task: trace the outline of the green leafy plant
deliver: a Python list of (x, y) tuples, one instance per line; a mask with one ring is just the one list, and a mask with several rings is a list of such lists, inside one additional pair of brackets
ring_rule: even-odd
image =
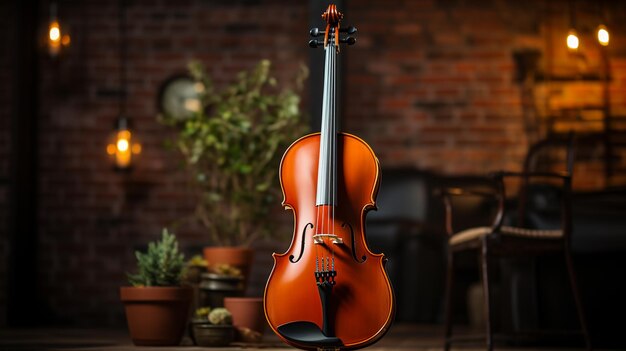
[(305, 67), (295, 80), (295, 87), (279, 89), (275, 78), (270, 75), (270, 61), (262, 60), (253, 70), (239, 73), (235, 82), (222, 89), (215, 88), (204, 66), (198, 62), (191, 62), (188, 70), (196, 82), (196, 89), (201, 108), (192, 113), (190, 117), (181, 122), (163, 115), (162, 121), (176, 129), (177, 133), (173, 144), (183, 155), (186, 166), (192, 177), (192, 182), (197, 188), (198, 199), (194, 215), (209, 232), (213, 244), (225, 246), (235, 245), (247, 246), (260, 237), (272, 233), (268, 219), (269, 210), (277, 204), (280, 192), (277, 174), (281, 157), (288, 145), (304, 132), (299, 105), (301, 100), (295, 91), (300, 90), (307, 73)]
[(184, 254), (179, 252), (177, 239), (173, 233), (169, 233), (164, 227), (162, 234), (161, 240), (149, 243), (147, 252), (143, 253), (139, 251), (134, 252), (137, 259), (138, 274), (128, 274), (129, 283), (134, 286), (176, 286), (180, 285), (184, 263)]

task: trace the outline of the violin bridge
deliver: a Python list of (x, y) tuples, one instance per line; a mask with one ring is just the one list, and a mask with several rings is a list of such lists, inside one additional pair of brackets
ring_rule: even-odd
[(324, 238), (329, 238), (333, 244), (343, 244), (343, 239), (338, 236), (334, 234), (315, 234), (317, 235), (313, 235), (314, 244), (324, 244)]

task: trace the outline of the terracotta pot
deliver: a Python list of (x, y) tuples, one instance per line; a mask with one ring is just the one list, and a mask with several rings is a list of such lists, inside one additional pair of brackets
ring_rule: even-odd
[(262, 334), (265, 328), (266, 322), (263, 306), (263, 298), (243, 297), (228, 297), (224, 299), (224, 307), (230, 311), (233, 317), (233, 325), (239, 329), (243, 328), (247, 328), (258, 333)]
[(204, 257), (208, 264), (210, 266), (218, 264), (228, 264), (241, 270), (241, 271), (244, 276), (244, 286), (247, 286), (247, 283), (250, 272), (254, 252), (252, 249), (243, 247), (205, 247), (203, 250)]
[(232, 325), (213, 325), (207, 321), (198, 322), (193, 320), (191, 328), (191, 335), (195, 344), (199, 346), (215, 347), (228, 346), (235, 338), (235, 331)]
[(120, 291), (121, 299), (125, 306), (126, 315), (131, 338), (134, 344), (138, 346), (174, 346), (180, 344), (188, 319), (193, 292), (192, 288), (188, 287), (121, 287)]

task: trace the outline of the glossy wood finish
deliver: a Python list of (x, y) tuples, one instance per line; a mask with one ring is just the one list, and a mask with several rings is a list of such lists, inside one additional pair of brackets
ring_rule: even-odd
[[(331, 224), (324, 224), (323, 229), (319, 217), (325, 206), (315, 207), (320, 144), (320, 134), (308, 135), (298, 140), (286, 151), (281, 164), (280, 176), (284, 197), (283, 205), (294, 213), (294, 234), (290, 248), (284, 254), (274, 254), (275, 265), (266, 286), (264, 304), (267, 319), (274, 332), (281, 325), (296, 321), (310, 321), (322, 328), (322, 308), (314, 274), (316, 267), (316, 257), (332, 257), (334, 249), (336, 280), (332, 293), (330, 318), (336, 335), (344, 344), (343, 349), (353, 349), (366, 346), (378, 340), (389, 329), (394, 313), (394, 295), (383, 265), (386, 260), (383, 254), (374, 254), (367, 247), (364, 230), (366, 212), (376, 206), (374, 201), (379, 185), (379, 163), (370, 147), (360, 139), (352, 135), (339, 133), (337, 148), (337, 202)], [(343, 240), (343, 244), (332, 244), (330, 239), (324, 239), (324, 244), (314, 244), (311, 236), (332, 231)], [(284, 339), (288, 344), (305, 349), (316, 349), (308, 345), (299, 345)]]

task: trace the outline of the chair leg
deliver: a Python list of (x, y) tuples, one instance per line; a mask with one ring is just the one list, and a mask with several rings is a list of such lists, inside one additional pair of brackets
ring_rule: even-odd
[(575, 272), (571, 255), (571, 253), (566, 248), (565, 253), (565, 257), (571, 288), (574, 298), (578, 316), (584, 339), (585, 339), (586, 349), (590, 351), (592, 350), (591, 342), (590, 337), (585, 318), (584, 310)]
[(485, 238), (483, 238), (481, 257), (482, 278), (483, 284), (484, 305), (486, 328), (486, 335), (487, 351), (493, 351), (493, 341), (492, 318), (492, 311), (491, 294), (490, 289), (489, 268), (488, 245)]
[(449, 351), (451, 345), (452, 329), (452, 309), (453, 305), (452, 292), (454, 284), (454, 268), (453, 253), (449, 247), (448, 250), (447, 273), (446, 280), (445, 303), (445, 309), (444, 322), (445, 326), (444, 339), (444, 350)]

